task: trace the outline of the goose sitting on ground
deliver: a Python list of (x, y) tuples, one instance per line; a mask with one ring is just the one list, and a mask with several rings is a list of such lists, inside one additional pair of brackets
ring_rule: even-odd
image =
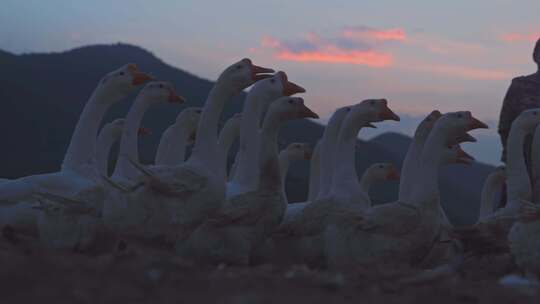
[(255, 190), (258, 184), (258, 160), (259, 154), (257, 149), (260, 145), (259, 130), (265, 114), (270, 104), (281, 96), (289, 96), (306, 91), (295, 83), (290, 82), (285, 72), (280, 71), (268, 79), (257, 82), (249, 92), (245, 101), (242, 116), (239, 149), (235, 159), (236, 168), (233, 176), (231, 180), (227, 185), (227, 197), (231, 197), (243, 193), (250, 191)]
[(517, 217), (521, 215), (524, 211), (534, 207), (532, 203), (532, 189), (524, 157), (523, 148), (526, 136), (532, 133), (540, 122), (540, 109), (533, 109), (522, 112), (513, 122), (509, 133), (507, 144), (506, 187), (507, 191), (507, 202), (506, 206), (481, 219), (474, 226), (455, 228), (456, 234), (464, 244), (465, 251), (472, 255), (482, 256), (486, 255), (504, 254), (508, 253), (507, 235)]
[(243, 59), (227, 68), (220, 76), (210, 92), (203, 109), (197, 130), (194, 148), (189, 159), (181, 165), (171, 167), (165, 166), (156, 166), (149, 169), (140, 165), (133, 159), (132, 164), (144, 174), (143, 185), (121, 194), (125, 197), (127, 203), (115, 213), (110, 215), (113, 223), (123, 223), (116, 228), (123, 232), (147, 238), (164, 237), (168, 240), (187, 237), (210, 214), (216, 211), (221, 205), (225, 197), (226, 168), (221, 156), (218, 141), (218, 122), (224, 106), (230, 99), (255, 82), (270, 77), (267, 73), (273, 70), (256, 66), (248, 59)]
[(450, 149), (447, 144), (458, 133), (466, 132), (476, 128), (486, 128), (487, 126), (476, 119), (468, 112), (457, 112), (445, 114), (437, 120), (422, 150), (419, 173), (409, 202), (396, 202), (380, 205), (364, 210), (348, 210), (335, 212), (333, 217), (329, 218), (330, 224), (324, 232), (325, 255), (329, 266), (334, 267), (348, 267), (352, 266), (371, 267), (388, 264), (407, 265), (414, 265), (420, 262), (427, 255), (438, 238), (442, 221), (440, 213), (438, 182), (438, 170), (446, 151)]
[[(98, 203), (103, 201), (103, 186), (96, 189), (89, 189), (80, 193), (77, 197), (70, 199), (66, 197), (60, 198), (48, 195), (43, 200), (45, 205), (56, 203), (63, 206), (60, 208), (51, 208), (60, 212), (52, 212), (49, 207), (44, 209), (49, 212), (43, 212), (39, 215), (38, 228), (41, 242), (50, 247), (68, 249), (87, 249), (92, 245), (103, 221), (100, 216), (102, 208), (104, 216), (110, 209), (107, 203), (103, 207)], [(125, 120), (120, 146), (118, 161), (112, 178), (129, 180), (137, 177), (138, 171), (126, 171), (125, 157), (132, 157), (138, 159), (137, 152), (137, 139), (139, 132), (139, 126), (145, 111), (150, 105), (165, 102), (180, 102), (184, 100), (176, 94), (172, 86), (165, 82), (151, 82), (139, 93)], [(87, 210), (87, 213), (77, 212), (72, 212), (73, 208)], [(123, 202), (118, 195), (113, 195), (117, 204)], [(109, 188), (105, 195), (110, 196), (110, 192), (116, 193), (115, 188)], [(75, 205), (71, 201), (80, 201), (79, 207)]]
[(283, 188), (277, 149), (277, 139), (280, 126), (287, 121), (304, 118), (319, 118), (316, 114), (305, 106), (302, 98), (288, 97), (282, 97), (271, 104), (266, 115), (260, 135), (261, 141), (260, 154), (260, 183), (257, 190), (239, 195), (228, 199), (221, 210), (207, 220), (185, 241), (179, 240), (176, 247), (177, 251), (181, 256), (212, 263), (224, 263), (248, 265), (253, 249), (260, 245), (279, 224), (283, 217), (286, 206), (286, 202), (282, 192)]
[(183, 110), (177, 117), (175, 123), (168, 127), (162, 135), (158, 147), (154, 163), (158, 166), (172, 166), (182, 164), (185, 160), (186, 149), (190, 141), (195, 139), (195, 134), (202, 110), (198, 107), (191, 107)]
[(306, 206), (299, 215), (280, 227), (273, 237), (273, 241), (278, 248), (289, 248), (283, 258), (288, 259), (292, 258), (293, 261), (319, 265), (323, 250), (322, 235), (327, 223), (325, 218), (332, 215), (334, 211), (343, 208), (365, 208), (371, 205), (368, 195), (363, 192), (359, 183), (354, 163), (357, 134), (361, 127), (389, 119), (395, 120), (400, 119), (387, 107), (387, 101), (383, 99), (379, 100), (372, 99), (363, 101), (351, 107), (341, 127), (337, 152), (334, 173), (332, 180), (332, 186), (328, 198), (318, 199)]

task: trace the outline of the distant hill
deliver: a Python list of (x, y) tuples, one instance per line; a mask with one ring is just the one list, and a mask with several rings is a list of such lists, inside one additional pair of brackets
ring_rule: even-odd
[[(99, 79), (106, 73), (128, 62), (136, 63), (142, 70), (150, 72), (159, 79), (171, 81), (179, 93), (187, 98), (188, 102), (182, 107), (167, 105), (154, 107), (146, 114), (143, 125), (153, 130), (153, 135), (140, 141), (141, 160), (147, 164), (153, 160), (160, 136), (165, 128), (174, 121), (177, 114), (183, 107), (202, 105), (213, 83), (165, 63), (151, 53), (139, 47), (125, 44), (87, 46), (60, 53), (14, 55), (0, 50), (0, 100), (3, 106), (0, 115), (0, 129), (4, 132), (2, 148), (0, 152), (0, 176), (12, 178), (33, 174), (58, 170), (80, 112)], [(486, 175), (493, 168), (483, 165), (475, 165), (469, 168), (452, 168), (444, 171), (442, 181), (443, 201), (452, 204), (452, 217), (459, 222), (470, 222), (477, 210), (480, 187)], [(385, 134), (367, 142), (359, 141), (357, 164), (358, 172), (362, 172), (373, 162), (388, 161), (401, 162), (409, 141), (407, 137), (396, 134)], [(281, 133), (282, 142), (302, 141), (314, 144), (322, 134), (324, 128), (313, 121), (303, 120), (286, 124)], [(287, 184), (287, 190), (290, 201), (306, 200), (308, 164), (305, 162), (292, 166)], [(375, 201), (383, 203), (397, 198), (397, 182), (374, 187), (373, 196)], [(110, 121), (115, 118), (125, 116), (135, 95), (111, 109), (104, 121)], [(222, 120), (241, 110), (245, 95), (241, 94), (226, 106)]]

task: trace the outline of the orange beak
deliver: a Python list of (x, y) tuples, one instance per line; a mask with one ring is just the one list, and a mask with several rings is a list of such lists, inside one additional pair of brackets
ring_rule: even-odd
[(141, 85), (147, 82), (148, 81), (154, 80), (154, 78), (146, 73), (140, 72), (137, 71), (132, 73), (133, 76), (132, 81), (132, 85), (136, 86)]
[(380, 119), (387, 120), (391, 120), (400, 121), (400, 117), (393, 112), (385, 103), (379, 115)]
[(138, 136), (143, 136), (150, 135), (152, 134), (151, 130), (148, 129), (144, 127), (140, 127), (137, 132)]
[(474, 137), (467, 133), (464, 133), (460, 135), (456, 138), (456, 144), (457, 144), (465, 142), (474, 142), (478, 141)]
[(304, 108), (301, 114), (302, 114), (302, 117), (307, 118), (313, 118), (317, 119), (320, 117), (317, 114), (307, 107), (308, 106), (303, 105)]
[(181, 96), (176, 94), (176, 92), (172, 89), (170, 89), (169, 92), (168, 102), (173, 103), (180, 103), (180, 104), (185, 102), (185, 98)]
[(302, 93), (306, 92), (306, 90), (300, 86), (292, 82), (289, 82), (286, 73), (282, 71), (281, 71), (277, 73), (281, 76), (283, 89), (282, 94), (285, 96), (289, 96), (293, 95), (297, 93)]
[(251, 64), (251, 70), (252, 78), (254, 81), (258, 81), (267, 78), (274, 76), (272, 75), (267, 73), (272, 73), (275, 71), (272, 69), (263, 67)]
[(468, 132), (469, 130), (480, 129), (488, 129), (488, 125), (475, 118), (471, 116), (471, 121), (468, 127)]

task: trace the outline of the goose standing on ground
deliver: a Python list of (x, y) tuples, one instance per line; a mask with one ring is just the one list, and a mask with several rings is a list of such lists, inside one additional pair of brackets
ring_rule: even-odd
[(305, 106), (302, 98), (294, 97), (282, 97), (271, 104), (266, 115), (260, 134), (261, 142), (259, 162), (260, 182), (257, 190), (235, 196), (227, 200), (222, 209), (203, 223), (191, 236), (188, 240), (177, 242), (177, 252), (182, 256), (207, 262), (236, 264), (247, 265), (254, 249), (261, 244), (280, 223), (285, 212), (286, 204), (282, 191), (282, 180), (277, 149), (277, 139), (280, 126), (287, 121), (304, 118), (319, 118), (316, 114)]
[(177, 117), (175, 123), (168, 127), (162, 135), (158, 147), (154, 163), (158, 166), (171, 166), (178, 165), (184, 162), (185, 160), (186, 149), (190, 141), (194, 140), (202, 109), (198, 107), (191, 107), (183, 110)]
[(278, 98), (284, 96), (290, 96), (299, 93), (306, 92), (303, 88), (294, 83), (288, 81), (288, 78), (285, 72), (280, 71), (270, 78), (257, 82), (249, 92), (246, 98), (242, 115), (239, 149), (235, 161), (235, 171), (231, 181), (227, 184), (227, 198), (256, 189), (259, 175), (258, 168), (258, 159), (259, 155), (258, 150), (260, 143), (259, 132), (262, 120), (270, 104)]
[(456, 134), (487, 126), (476, 119), (468, 112), (456, 112), (446, 114), (437, 120), (422, 150), (419, 173), (409, 202), (397, 202), (380, 205), (362, 211), (350, 212), (337, 212), (326, 230), (324, 238), (326, 256), (328, 265), (333, 267), (362, 266), (374, 266), (388, 264), (398, 264), (413, 265), (421, 261), (430, 250), (437, 239), (442, 222), (439, 211), (438, 169), (446, 150), (450, 149), (447, 144)]
[(219, 77), (209, 94), (202, 111), (198, 127), (194, 147), (190, 158), (182, 164), (174, 167), (156, 166), (149, 169), (139, 165), (135, 160), (131, 163), (145, 175), (144, 185), (124, 194), (128, 203), (128, 209), (122, 211), (118, 215), (129, 217), (128, 224), (120, 228), (123, 232), (145, 237), (164, 237), (168, 240), (179, 238), (185, 238), (209, 215), (220, 207), (225, 197), (226, 168), (222, 161), (221, 152), (218, 145), (218, 124), (224, 105), (231, 99), (256, 81), (271, 77), (268, 73), (273, 72), (273, 70), (256, 66), (248, 59), (243, 59), (227, 68)]

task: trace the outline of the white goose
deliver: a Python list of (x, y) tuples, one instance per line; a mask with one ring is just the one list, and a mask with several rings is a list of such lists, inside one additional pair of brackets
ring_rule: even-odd
[(489, 174), (484, 183), (481, 194), (481, 198), (479, 216), (479, 221), (483, 220), (495, 212), (495, 201), (496, 195), (501, 189), (505, 182), (506, 178), (505, 171), (505, 167), (501, 166), (495, 169), (495, 171)]
[(178, 165), (184, 162), (185, 160), (186, 149), (190, 141), (195, 139), (196, 130), (197, 128), (202, 110), (198, 107), (191, 107), (183, 110), (177, 117), (175, 123), (168, 127), (162, 135), (158, 147), (154, 163), (158, 166), (171, 166)]
[(422, 261), (425, 255), (430, 251), (437, 239), (442, 222), (439, 212), (438, 168), (442, 161), (445, 151), (449, 149), (447, 143), (458, 133), (462, 133), (480, 127), (485, 129), (486, 125), (473, 118), (469, 112), (447, 113), (439, 118), (429, 135), (422, 152), (418, 179), (409, 202), (397, 202), (375, 206), (363, 211), (351, 212), (337, 212), (326, 230), (324, 239), (325, 247), (325, 254), (329, 265), (334, 267), (338, 266), (392, 264), (414, 264)]
[(279, 164), (283, 188), (282, 193), (284, 197), (287, 204), (289, 203), (286, 193), (285, 188), (286, 180), (288, 172), (289, 167), (292, 162), (303, 160), (310, 160), (312, 156), (312, 149), (309, 144), (303, 143), (291, 143), (284, 149), (279, 153)]
[[(227, 121), (220, 132), (218, 142), (219, 147), (222, 152), (222, 157), (223, 165), (226, 169), (228, 162), (228, 158), (230, 149), (233, 144), (240, 135), (240, 129), (242, 117), (242, 113), (237, 113), (227, 120)], [(234, 167), (231, 168), (227, 176), (228, 179), (231, 178), (234, 173)]]
[(96, 149), (96, 164), (101, 175), (108, 176), (109, 160), (109, 156), (112, 146), (120, 140), (125, 120), (123, 119), (117, 119), (112, 122), (108, 123), (104, 125), (99, 133), (97, 140)]
[(40, 192), (48, 192), (66, 195), (74, 195), (81, 189), (95, 186), (96, 182), (100, 183), (95, 160), (96, 140), (102, 119), (109, 107), (123, 99), (138, 86), (153, 78), (139, 71), (135, 65), (128, 64), (104, 76), (94, 91), (86, 104), (77, 124), (63, 162), (61, 171), (53, 173), (34, 175), (21, 178), (0, 184), (0, 202), (16, 202), (31, 199), (34, 194)]
[[(99, 205), (104, 199), (104, 195), (114, 190), (100, 186), (82, 191), (74, 200), (64, 197), (52, 197), (48, 195), (42, 198), (45, 211), (40, 214), (38, 221), (38, 227), (41, 241), (48, 246), (56, 248), (76, 249), (87, 249), (92, 245), (102, 224), (102, 219), (98, 216), (103, 208), (104, 216), (110, 208), (109, 204)], [(144, 87), (137, 97), (125, 120), (120, 146), (120, 151), (113, 179), (121, 179), (126, 180), (135, 179), (137, 171), (117, 170), (125, 165), (125, 157), (137, 157), (137, 140), (139, 133), (139, 126), (145, 111), (150, 105), (163, 102), (179, 102), (184, 100), (177, 95), (169, 83), (161, 82), (151, 82)], [(114, 195), (115, 200), (122, 202), (118, 196)], [(49, 202), (53, 203), (53, 208), (49, 207)], [(59, 204), (56, 208), (54, 203)]]
[(311, 201), (315, 200), (320, 190), (320, 150), (321, 144), (320, 139), (316, 144), (313, 150), (312, 157), (310, 162), (309, 185), (307, 201)]
[(244, 59), (227, 68), (220, 76), (210, 92), (203, 109), (197, 130), (197, 134), (194, 147), (190, 158), (182, 164), (174, 167), (158, 166), (147, 169), (133, 160), (132, 164), (147, 176), (142, 187), (137, 187), (134, 191), (123, 194), (128, 202), (111, 215), (112, 223), (117, 225), (116, 230), (144, 237), (156, 237), (163, 236), (168, 239), (185, 238), (211, 213), (220, 207), (225, 195), (226, 168), (221, 156), (218, 141), (218, 122), (224, 106), (230, 99), (255, 82), (269, 77), (268, 73), (272, 70), (253, 65), (249, 59)]
[(235, 160), (236, 168), (232, 179), (227, 186), (227, 198), (256, 189), (258, 182), (259, 173), (257, 164), (259, 155), (258, 150), (260, 139), (258, 135), (261, 123), (264, 115), (269, 105), (278, 98), (282, 96), (290, 96), (297, 93), (302, 93), (306, 91), (303, 88), (289, 81), (285, 73), (281, 71), (270, 78), (257, 82), (247, 95), (242, 114), (243, 118), (241, 124), (240, 140), (239, 149)]
[(285, 212), (286, 204), (282, 191), (282, 180), (277, 149), (277, 139), (280, 125), (287, 121), (304, 118), (318, 118), (318, 116), (305, 106), (302, 98), (292, 97), (283, 97), (273, 102), (269, 108), (260, 134), (261, 142), (259, 162), (260, 170), (260, 183), (257, 190), (239, 195), (228, 199), (222, 209), (203, 223), (186, 241), (178, 240), (176, 249), (179, 254), (186, 257), (207, 262), (239, 264), (244, 265), (248, 264), (253, 250), (264, 241), (273, 230), (279, 225)]

